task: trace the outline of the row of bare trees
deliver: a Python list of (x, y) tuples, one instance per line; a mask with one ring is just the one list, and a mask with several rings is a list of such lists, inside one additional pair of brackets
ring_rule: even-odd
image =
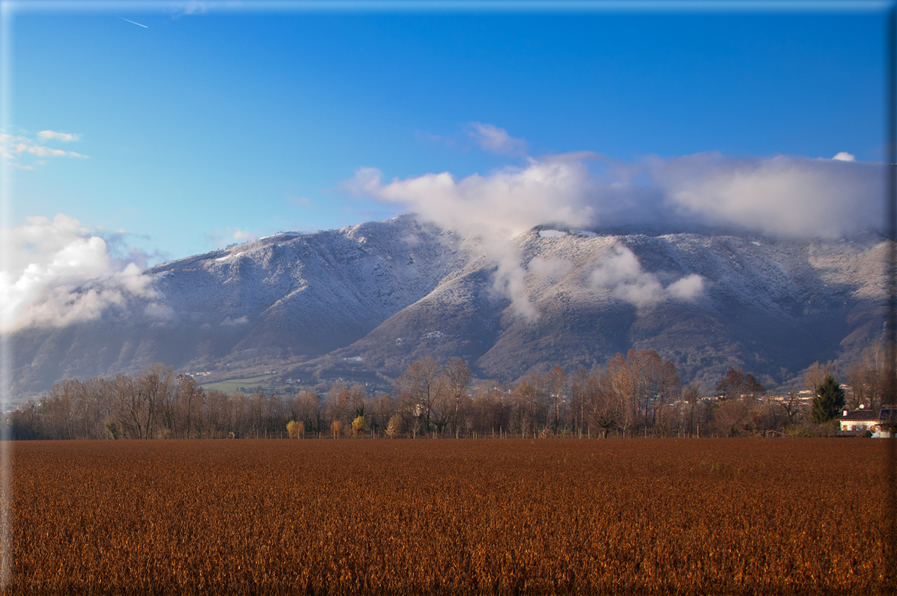
[(206, 391), (190, 376), (175, 374), (172, 368), (157, 363), (134, 377), (120, 374), (109, 378), (96, 377), (86, 380), (65, 380), (54, 385), (39, 401), (31, 400), (6, 417), (14, 438), (85, 439), (211, 438), (228, 437), (231, 433), (257, 436), (280, 432), (293, 413), (281, 399), (258, 392), (250, 396), (242, 393), (226, 394), (220, 391)]
[(32, 400), (7, 418), (16, 438), (96, 439), (101, 438), (216, 438), (232, 436), (280, 436), (291, 421), (290, 436), (339, 436), (345, 428), (357, 436), (366, 431), (379, 436), (465, 436), (490, 434), (527, 436), (608, 434), (614, 432), (632, 436), (638, 429), (664, 434), (668, 425), (666, 406), (678, 391), (679, 380), (673, 365), (650, 350), (615, 356), (606, 368), (590, 372), (581, 369), (571, 377), (559, 366), (544, 372), (532, 372), (514, 386), (482, 382), (471, 388), (471, 371), (461, 359), (453, 358), (443, 365), (428, 357), (412, 363), (396, 381), (393, 393), (369, 396), (364, 386), (336, 384), (323, 396), (308, 387), (287, 398), (257, 392), (251, 395), (203, 390), (190, 376), (176, 375), (170, 367), (155, 365), (134, 377), (119, 375), (112, 377), (62, 381), (37, 402)]
[(422, 434), (430, 436), (454, 436), (495, 433), (524, 436), (591, 435), (594, 429), (605, 436), (614, 430), (629, 436), (642, 428), (663, 435), (665, 407), (679, 395), (681, 384), (674, 365), (651, 350), (631, 351), (626, 356), (616, 355), (605, 368), (590, 372), (582, 369), (571, 376), (558, 365), (544, 372), (533, 371), (511, 387), (484, 381), (470, 389), (471, 372), (462, 360), (455, 357), (442, 366), (429, 356), (416, 361), (396, 380), (396, 412), (393, 426), (399, 426), (413, 437)]
[[(6, 418), (15, 438), (93, 439), (106, 438), (175, 438), (274, 437), (287, 435), (296, 437), (353, 436), (407, 437), (516, 436), (644, 436), (747, 435), (785, 429), (804, 420), (805, 411), (793, 390), (786, 399), (771, 399), (752, 375), (733, 369), (718, 382), (715, 400), (704, 399), (696, 385), (683, 387), (674, 365), (652, 350), (632, 351), (614, 356), (604, 367), (567, 373), (561, 366), (530, 373), (513, 385), (484, 381), (471, 385), (471, 371), (459, 357), (442, 364), (427, 356), (411, 364), (395, 382), (393, 393), (369, 395), (364, 385), (334, 384), (324, 396), (309, 387), (285, 397), (257, 392), (251, 395), (202, 389), (192, 377), (175, 374), (172, 368), (156, 364), (135, 376), (117, 375), (112, 377), (61, 381), (38, 401), (31, 400)], [(846, 372), (853, 389), (849, 394), (849, 407), (877, 407), (885, 390), (886, 374), (881, 350), (871, 350)], [(806, 386), (812, 389), (835, 372), (832, 365), (816, 364), (807, 371)]]

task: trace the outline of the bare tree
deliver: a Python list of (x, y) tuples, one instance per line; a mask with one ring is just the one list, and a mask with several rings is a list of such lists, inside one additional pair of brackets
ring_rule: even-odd
[(235, 392), (228, 400), (226, 394), (222, 402), (228, 406), (229, 414), (229, 427), (227, 433), (245, 433), (251, 426), (249, 417), (248, 398), (243, 392)]
[(222, 438), (227, 436), (228, 429), (233, 429), (232, 420), (232, 412), (235, 410), (231, 400), (224, 392), (217, 390), (211, 390), (204, 395), (204, 404), (202, 418), (202, 423), (203, 431), (201, 435), (206, 438)]
[(587, 393), (587, 386), (589, 373), (584, 367), (580, 367), (574, 374), (571, 379), (570, 391), (571, 397), (571, 409), (574, 419), (574, 430), (581, 439), (583, 433), (585, 409)]
[(148, 415), (146, 402), (141, 398), (133, 378), (125, 375), (119, 374), (113, 377), (112, 382), (114, 386), (114, 400), (116, 408), (116, 419), (120, 422), (122, 436), (126, 438), (145, 438)]
[(352, 409), (349, 397), (349, 387), (345, 383), (337, 382), (332, 385), (325, 395), (323, 404), (325, 417), (331, 421), (336, 420), (344, 421), (349, 419)]
[(620, 426), (621, 420), (621, 411), (624, 401), (615, 391), (609, 373), (603, 370), (598, 370), (587, 376), (584, 385), (584, 399), (587, 406), (587, 412), (589, 424), (601, 429), (603, 435), (605, 439), (614, 427)]
[(397, 405), (395, 398), (389, 394), (382, 393), (372, 398), (368, 401), (368, 410), (370, 414), (370, 423), (372, 428), (377, 431), (383, 430), (387, 429), (391, 418), (396, 415)]
[(441, 369), (433, 357), (424, 357), (411, 364), (395, 383), (397, 398), (409, 415), (415, 418), (423, 419), (426, 434), (430, 432), (431, 420), (438, 396), (440, 385)]
[(662, 358), (653, 350), (645, 350), (637, 353), (635, 361), (641, 372), (643, 399), (645, 406), (645, 422), (646, 428), (651, 428), (663, 437), (667, 429), (663, 417), (664, 409), (667, 402), (680, 391), (681, 387), (680, 379), (673, 363)]
[(366, 405), (368, 398), (366, 388), (360, 384), (354, 384), (349, 388), (348, 397), (348, 402), (350, 406), (353, 418), (353, 419), (359, 416), (365, 416)]
[(485, 381), (478, 384), (474, 389), (474, 394), (465, 410), (466, 414), (462, 415), (464, 429), (468, 434), (475, 430), (479, 432), (501, 432), (510, 430), (513, 413), (512, 403), (508, 397), (496, 383)]
[(469, 395), (467, 388), (470, 382), (471, 376), (471, 371), (461, 358), (451, 358), (444, 367), (442, 376), (446, 379), (446, 391), (449, 398), (452, 409), (451, 419), (454, 435), (458, 437), (458, 424), (462, 403)]
[(787, 398), (781, 402), (781, 407), (787, 424), (792, 424), (796, 422), (801, 410), (801, 401), (798, 392), (791, 388), (788, 393)]
[(171, 401), (171, 395), (174, 390), (175, 375), (172, 367), (161, 364), (154, 364), (140, 373), (135, 381), (138, 400), (143, 401), (145, 405), (146, 421), (144, 438), (153, 438), (158, 436), (160, 417), (164, 410), (165, 405)]
[(99, 377), (94, 377), (80, 383), (77, 395), (78, 404), (77, 408), (76, 437), (87, 439), (101, 439), (107, 436), (105, 424), (110, 417), (110, 413), (105, 388), (105, 380)]
[(837, 366), (831, 361), (821, 365), (818, 361), (809, 366), (805, 374), (805, 387), (816, 395), (818, 394), (818, 390), (828, 376), (837, 377)]
[(45, 432), (50, 436), (62, 439), (76, 439), (76, 419), (81, 382), (76, 380), (64, 380), (54, 384), (47, 395), (41, 401), (41, 408), (43, 412)]
[(689, 434), (694, 434), (698, 426), (702, 421), (700, 409), (701, 405), (701, 397), (698, 383), (692, 383), (682, 391), (681, 397), (685, 405), (685, 432)]
[(318, 433), (324, 432), (324, 423), (325, 419), (324, 410), (321, 397), (314, 389), (307, 388), (300, 391), (296, 396), (293, 403), (293, 414), (296, 420), (305, 422), (305, 428), (311, 432)]
[(629, 351), (625, 357), (620, 354), (615, 355), (608, 364), (609, 384), (620, 405), (618, 423), (624, 435), (628, 432), (632, 435), (641, 420), (646, 430), (652, 429), (656, 432), (665, 433), (662, 416), (665, 403), (680, 390), (681, 383), (674, 365), (660, 357), (655, 350)]
[(717, 384), (716, 389), (717, 397), (721, 400), (727, 400), (742, 399), (752, 397), (758, 397), (766, 392), (764, 386), (757, 381), (753, 376), (739, 369), (732, 367)]
[(714, 413), (714, 423), (718, 431), (725, 436), (729, 437), (741, 434), (749, 429), (750, 419), (750, 413), (745, 401), (738, 399), (722, 401)]
[(549, 391), (547, 376), (543, 375), (536, 371), (532, 371), (512, 389), (512, 397), (517, 406), (521, 432), (524, 436), (529, 432), (536, 433), (540, 428), (544, 430), (547, 426), (547, 398)]
[(182, 421), (182, 436), (189, 439), (193, 437), (200, 415), (200, 410), (202, 406), (204, 390), (195, 380), (193, 377), (181, 374), (177, 378), (177, 393), (180, 406), (179, 416)]
[(559, 434), (561, 413), (561, 405), (566, 403), (568, 388), (568, 375), (560, 366), (556, 366), (547, 373), (547, 383), (549, 387), (549, 393), (554, 412), (554, 431), (555, 435)]
[(640, 389), (638, 376), (622, 354), (616, 354), (609, 362), (607, 366), (608, 385), (617, 403), (618, 412), (617, 425), (624, 437), (628, 433), (632, 436), (638, 417), (638, 408)]
[(328, 392), (325, 404), (326, 416), (332, 420), (340, 420), (344, 426), (350, 425), (353, 420), (359, 416), (364, 416), (367, 394), (364, 386), (357, 384), (350, 386), (343, 383), (335, 383)]
[(887, 353), (883, 346), (878, 345), (868, 349), (864, 353), (860, 362), (854, 363), (849, 366), (846, 377), (852, 391), (849, 395), (848, 405), (853, 409), (858, 409), (861, 405), (873, 409), (879, 407), (887, 388)]

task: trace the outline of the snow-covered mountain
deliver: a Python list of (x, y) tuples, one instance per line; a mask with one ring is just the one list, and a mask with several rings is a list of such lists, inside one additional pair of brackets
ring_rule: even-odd
[(463, 357), (478, 376), (513, 380), (534, 367), (560, 364), (569, 370), (596, 365), (629, 348), (653, 348), (676, 364), (684, 381), (700, 380), (709, 388), (730, 366), (742, 367), (774, 385), (791, 380), (815, 360), (852, 360), (882, 336), (885, 246), (881, 237), (867, 233), (837, 240), (782, 240), (742, 235), (618, 233), (538, 228), (506, 242), (464, 237), (409, 216), (311, 234), (285, 233), (150, 268), (133, 280), (98, 280), (78, 288), (69, 299), (108, 297), (67, 325), (31, 326), (14, 333), (13, 392), (19, 396), (44, 392), (58, 379), (136, 372), (151, 363), (164, 362), (183, 372), (202, 373), (201, 382), (276, 371), (285, 379), (327, 375), (395, 377), (420, 356)]

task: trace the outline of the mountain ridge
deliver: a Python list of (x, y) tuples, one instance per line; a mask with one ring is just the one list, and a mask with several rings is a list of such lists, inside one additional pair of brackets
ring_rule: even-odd
[(159, 360), (183, 372), (205, 372), (203, 382), (277, 369), (278, 376), (320, 380), (335, 372), (392, 379), (417, 357), (463, 357), (479, 377), (512, 381), (532, 369), (557, 364), (570, 368), (601, 365), (619, 351), (652, 348), (675, 363), (684, 380), (710, 385), (731, 366), (747, 369), (768, 383), (786, 384), (816, 360), (851, 361), (881, 337), (884, 299), (884, 240), (871, 232), (834, 240), (781, 240), (750, 234), (709, 235), (694, 232), (606, 234), (599, 230), (564, 230), (542, 225), (509, 240), (470, 238), (406, 214), (393, 219), (308, 234), (288, 232), (151, 267), (131, 281), (94, 280), (71, 290), (67, 299), (75, 304), (91, 295), (116, 297), (102, 309), (62, 326), (30, 326), (13, 333), (13, 394), (21, 397), (45, 392), (55, 380), (134, 372)]

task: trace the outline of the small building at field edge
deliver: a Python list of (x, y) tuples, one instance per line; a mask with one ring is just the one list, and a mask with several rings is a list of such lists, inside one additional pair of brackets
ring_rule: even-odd
[(879, 421), (879, 414), (874, 410), (861, 408), (853, 411), (844, 410), (839, 420), (839, 429), (838, 436), (865, 436), (876, 431)]
[(883, 404), (879, 410), (861, 408), (853, 411), (844, 410), (839, 420), (839, 430), (836, 436), (871, 436), (875, 438), (890, 438), (897, 428), (897, 406)]

